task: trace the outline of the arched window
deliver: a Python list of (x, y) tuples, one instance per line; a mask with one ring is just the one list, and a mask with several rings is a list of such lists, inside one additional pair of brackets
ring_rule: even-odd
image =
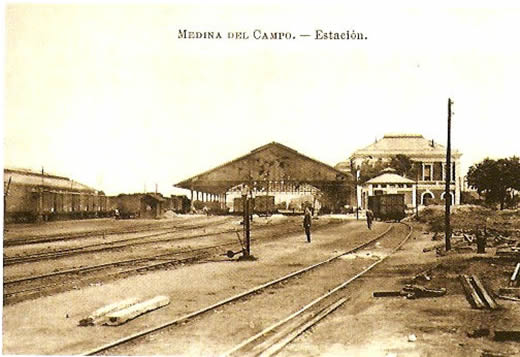
[[(450, 192), (450, 205), (453, 205), (454, 203), (454, 196), (453, 192)], [(445, 192), (443, 192), (440, 197), (442, 201), (443, 199), (444, 201), (445, 196)]]
[(421, 203), (422, 205), (426, 205), (431, 204), (431, 202), (434, 198), (433, 192), (427, 191), (423, 193), (422, 192), (421, 199)]

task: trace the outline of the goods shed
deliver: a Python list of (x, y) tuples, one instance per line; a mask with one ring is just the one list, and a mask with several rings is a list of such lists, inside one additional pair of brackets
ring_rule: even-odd
[(259, 195), (266, 195), (295, 190), (306, 185), (314, 187), (319, 191), (320, 200), (334, 210), (349, 202), (353, 191), (353, 180), (349, 173), (342, 172), (324, 163), (304, 155), (295, 150), (276, 142), (273, 142), (255, 149), (245, 155), (175, 184), (174, 186), (190, 190), (192, 205), (194, 200), (215, 201), (225, 204), (227, 192), (238, 186), (246, 187), (251, 193)]
[(85, 185), (65, 177), (23, 169), (12, 169), (4, 168), (4, 219), (5, 223), (20, 222), (32, 222), (38, 220), (46, 220), (69, 219), (102, 217), (109, 214), (107, 198), (102, 191), (98, 191)]

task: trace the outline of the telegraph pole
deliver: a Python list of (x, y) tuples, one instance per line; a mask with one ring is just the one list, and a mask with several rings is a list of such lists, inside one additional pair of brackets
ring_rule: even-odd
[(451, 196), (450, 192), (451, 172), (451, 113), (452, 115), (451, 107), (452, 101), (449, 97), (448, 102), (448, 111), (447, 134), (447, 144), (446, 161), (445, 194), (445, 245), (446, 251), (451, 250), (451, 243), (450, 241), (451, 237), (450, 214)]

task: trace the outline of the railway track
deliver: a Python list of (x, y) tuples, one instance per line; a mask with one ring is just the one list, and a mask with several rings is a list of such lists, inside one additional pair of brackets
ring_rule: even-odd
[[(229, 243), (196, 249), (183, 250), (177, 252), (133, 259), (124, 260), (85, 267), (71, 269), (6, 281), (4, 283), (4, 292), (3, 296), (5, 304), (15, 301), (19, 301), (35, 297), (50, 291), (62, 291), (72, 287), (76, 288), (80, 285), (96, 282), (101, 278), (104, 280), (110, 280), (110, 278), (119, 278), (137, 273), (171, 267), (183, 264), (187, 264), (197, 262), (210, 256), (210, 252), (233, 244)], [(97, 275), (85, 277), (85, 274), (95, 272), (102, 273)], [(108, 273), (104, 272), (107, 269), (115, 270)]]
[[(16, 301), (16, 302), (38, 296), (47, 292), (56, 290), (61, 291), (100, 280), (100, 273), (103, 280), (125, 276), (146, 271), (167, 268), (183, 264), (196, 263), (222, 252), (224, 248), (232, 248), (238, 245), (237, 241), (231, 239), (221, 244), (207, 246), (196, 249), (186, 249), (174, 252), (169, 252), (162, 254), (158, 254), (130, 259), (126, 259), (99, 264), (35, 275), (9, 280), (4, 279), (4, 304)], [(274, 229), (270, 239), (275, 239), (280, 236), (301, 231), (299, 225), (287, 227), (290, 229), (280, 229), (281, 224), (256, 228), (255, 232), (267, 233)], [(222, 234), (222, 231), (194, 236), (187, 237), (183, 239), (190, 239)], [(228, 230), (223, 233), (238, 233), (242, 230)], [(330, 223), (320, 227), (330, 227)], [(114, 271), (106, 273), (109, 269)], [(253, 237), (252, 241), (257, 240)], [(184, 238), (176, 238), (179, 240)]]
[[(12, 265), (73, 256), (75, 255), (102, 252), (112, 250), (157, 243), (165, 243), (190, 239), (207, 237), (222, 234), (227, 234), (231, 233), (242, 232), (243, 228), (237, 229), (227, 229), (215, 232), (203, 233), (180, 237), (172, 237), (157, 239), (150, 239), (191, 230), (214, 228), (229, 223), (229, 221), (218, 222), (213, 225), (209, 224), (188, 226), (161, 232), (148, 234), (130, 238), (91, 244), (79, 247), (48, 251), (20, 256), (3, 256), (3, 263), (4, 267)], [(282, 226), (287, 223), (278, 223), (270, 225), (254, 227), (254, 231), (260, 231), (277, 226)]]
[[(146, 231), (172, 228), (172, 224), (176, 224), (179, 222), (169, 222), (164, 224), (155, 223), (153, 224), (141, 224), (126, 228), (115, 228), (101, 229), (83, 232), (75, 232), (60, 234), (38, 235), (20, 238), (10, 238), (4, 239), (3, 247), (8, 247), (46, 243), (60, 241), (73, 240), (81, 238), (101, 237), (104, 236), (126, 234), (138, 233)], [(176, 228), (185, 229), (192, 229), (192, 227), (200, 224), (193, 225), (192, 223), (187, 225), (177, 225)]]
[[(302, 308), (259, 332), (253, 336), (247, 338), (225, 352), (224, 356), (241, 355), (258, 355), (275, 353), (293, 339), (324, 317), (331, 313), (347, 300), (338, 296), (338, 293), (352, 282), (365, 274), (397, 251), (411, 236), (412, 228), (407, 226), (409, 231), (389, 255), (378, 260), (333, 288), (326, 293), (314, 299)], [(349, 250), (281, 277), (265, 283), (213, 304), (154, 327), (138, 332), (82, 353), (84, 355), (110, 354), (129, 344), (135, 344), (137, 340), (148, 336), (154, 335), (167, 328), (179, 327), (185, 322), (227, 305), (240, 301), (262, 291), (321, 268), (341, 258), (354, 253), (375, 243), (387, 235), (394, 226), (390, 226), (385, 232)], [(323, 309), (323, 302), (335, 300)], [(289, 324), (297, 326), (288, 328)], [(276, 339), (271, 338), (275, 335)]]
[(167, 242), (174, 240), (178, 240), (202, 237), (217, 234), (221, 234), (233, 232), (238, 230), (229, 229), (218, 232), (200, 234), (186, 237), (148, 240), (142, 240), (183, 232), (189, 230), (195, 230), (222, 225), (229, 222), (220, 222), (213, 225), (195, 225), (177, 228), (155, 233), (147, 234), (135, 237), (107, 242), (96, 243), (74, 248), (61, 249), (56, 251), (38, 253), (21, 256), (4, 256), (3, 266), (7, 266), (32, 262), (48, 259), (53, 259), (67, 257), (74, 255), (99, 252), (104, 251), (148, 244)]

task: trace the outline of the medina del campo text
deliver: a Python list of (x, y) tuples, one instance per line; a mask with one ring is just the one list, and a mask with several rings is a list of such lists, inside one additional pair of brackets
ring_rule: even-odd
[(282, 31), (268, 32), (258, 29), (251, 31), (229, 31), (225, 32), (219, 31), (193, 31), (186, 29), (178, 29), (178, 39), (195, 39), (218, 40), (226, 39), (231, 40), (247, 40), (251, 39), (258, 40), (294, 40), (298, 38), (308, 38), (316, 40), (366, 40), (369, 38), (361, 32), (357, 32), (354, 30), (350, 30), (338, 32), (334, 31), (326, 31), (318, 28), (311, 33), (300, 33), (296, 34), (289, 31)]

